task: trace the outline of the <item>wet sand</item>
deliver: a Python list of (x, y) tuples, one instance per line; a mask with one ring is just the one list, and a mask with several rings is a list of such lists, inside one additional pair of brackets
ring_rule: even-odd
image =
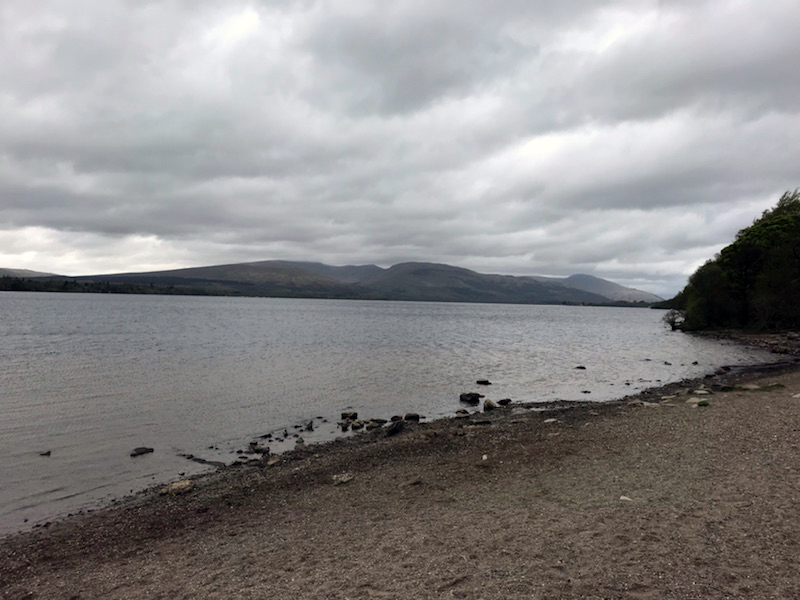
[(0, 598), (296, 598), (331, 599), (384, 598), (800, 598), (800, 369), (796, 364), (759, 372), (727, 373), (657, 389), (613, 403), (537, 412), (519, 406), (427, 424), (408, 424), (391, 437), (383, 429), (198, 478), (187, 493), (162, 495), (155, 489), (106, 510), (74, 517), (31, 532), (9, 536), (0, 541)]

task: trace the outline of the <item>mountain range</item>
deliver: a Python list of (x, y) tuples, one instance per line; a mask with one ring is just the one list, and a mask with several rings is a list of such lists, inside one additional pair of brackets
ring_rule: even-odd
[(0, 269), (0, 276), (19, 277), (80, 282), (157, 286), (173, 293), (202, 293), (228, 295), (433, 301), (544, 304), (580, 304), (651, 303), (663, 300), (656, 295), (626, 287), (589, 275), (574, 275), (564, 278), (483, 274), (463, 268), (442, 264), (414, 262), (402, 263), (386, 268), (373, 265), (347, 266), (333, 266), (320, 263), (269, 260), (265, 261), (137, 273), (124, 273), (70, 277), (39, 273), (23, 274), (21, 270)]

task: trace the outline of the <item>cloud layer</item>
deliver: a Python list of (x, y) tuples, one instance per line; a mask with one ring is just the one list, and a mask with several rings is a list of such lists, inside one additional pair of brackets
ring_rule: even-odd
[(800, 6), (792, 0), (679, 0), (446, 2), (437, 0), (380, 3), (355, 0), (330, 1), (86, 0), (7, 0), (0, 8), (0, 229), (0, 265), (73, 274), (143, 270), (267, 259), (318, 260), (332, 264), (393, 263), (411, 260), (445, 262), (485, 272), (564, 275), (584, 271), (666, 296), (678, 291), (690, 274), (787, 190), (800, 186), (800, 80), (796, 73)]

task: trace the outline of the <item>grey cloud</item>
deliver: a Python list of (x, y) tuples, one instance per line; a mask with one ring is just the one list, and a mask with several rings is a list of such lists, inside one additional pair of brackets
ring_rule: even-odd
[[(0, 7), (0, 52), (13, 60), (0, 61), (0, 206), (0, 229), (43, 228), (38, 256), (73, 239), (75, 257), (86, 249), (87, 264), (98, 265), (94, 245), (107, 243), (109, 252), (130, 253), (130, 261), (201, 264), (277, 258), (388, 264), (405, 260), (431, 260), (502, 272), (568, 274), (578, 268), (672, 287), (787, 189), (796, 187), (799, 86), (792, 72), (800, 47), (792, 27), (800, 12), (792, 2), (689, 2), (468, 0), (456, 6), (439, 0), (378, 4), (352, 1), (244, 2), (76, 2), (10, 0)], [(63, 244), (48, 263), (7, 265), (57, 271)]]

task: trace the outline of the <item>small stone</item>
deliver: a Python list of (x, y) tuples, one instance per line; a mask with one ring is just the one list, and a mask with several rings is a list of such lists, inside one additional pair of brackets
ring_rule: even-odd
[(505, 398), (497, 401), (497, 404), (501, 406), (506, 406), (508, 405), (513, 401), (509, 398)]
[(700, 407), (707, 407), (710, 405), (708, 400), (706, 399), (702, 399), (697, 402), (697, 406)]
[(692, 395), (703, 396), (709, 395), (712, 393), (708, 390), (704, 389), (697, 389), (692, 391)]
[(623, 501), (633, 502), (632, 498), (622, 495), (624, 496), (620, 496), (620, 500)]
[(420, 415), (416, 413), (407, 413), (404, 418), (405, 421), (414, 422), (419, 422), (420, 420)]
[(180, 480), (172, 483), (161, 489), (159, 493), (162, 495), (178, 495), (187, 493), (194, 488), (194, 482), (191, 480)]
[(47, 457), (51, 456), (51, 452), (49, 449), (48, 451), (44, 451), (39, 454), (40, 456)]
[(483, 410), (485, 411), (489, 411), (493, 410), (497, 408), (497, 404), (492, 401), (492, 400), (488, 399), (484, 400)]
[(280, 457), (274, 456), (267, 461), (267, 466), (271, 467), (276, 465), (280, 463), (281, 461)]
[(391, 436), (396, 435), (402, 431), (404, 426), (404, 421), (398, 420), (399, 421), (394, 421), (389, 424), (386, 428), (386, 432), (387, 436)]
[(455, 414), (457, 419), (458, 418), (466, 418), (470, 417), (470, 412), (465, 409), (459, 409)]
[(491, 385), (491, 382), (487, 379), (480, 379), (476, 381), (477, 386), (478, 385)]
[(559, 423), (559, 420), (555, 418), (548, 418), (548, 419), (543, 420), (544, 424), (548, 424)]
[(137, 447), (131, 451), (130, 456), (133, 457), (137, 457), (146, 454), (155, 452), (153, 448), (145, 447)]
[(359, 414), (355, 411), (345, 411), (341, 413), (341, 418), (343, 421), (348, 420), (352, 421), (357, 419)]
[(577, 370), (586, 370), (586, 367), (582, 365), (579, 365), (574, 368)]
[(390, 419), (390, 421), (394, 422), (395, 421), (402, 421), (403, 419), (403, 417), (399, 415), (393, 415)]
[(351, 427), (353, 431), (363, 429), (365, 424), (362, 420), (357, 420), (352, 422)]
[(461, 393), (459, 399), (460, 401), (471, 405), (477, 405), (480, 401), (481, 395), (476, 393)]
[(333, 481), (334, 485), (341, 485), (349, 482), (354, 479), (354, 475), (350, 473), (344, 473), (342, 474), (333, 475)]

